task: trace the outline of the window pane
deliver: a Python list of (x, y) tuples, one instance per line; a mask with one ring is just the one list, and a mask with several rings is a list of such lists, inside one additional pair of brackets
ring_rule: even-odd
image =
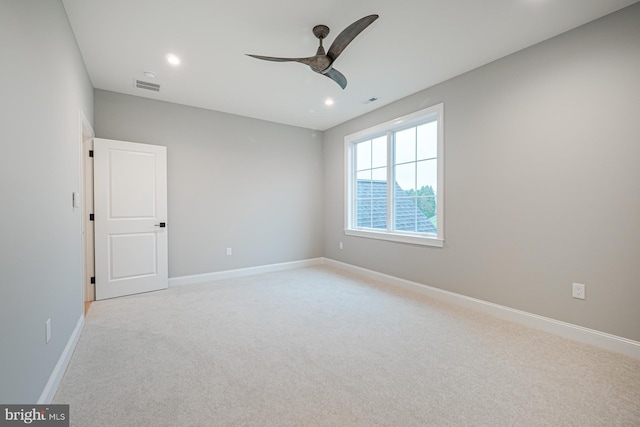
[(416, 231), (416, 221), (417, 207), (415, 198), (404, 197), (395, 199), (395, 230), (402, 231)]
[(395, 133), (395, 163), (397, 164), (414, 161), (416, 160), (416, 128), (411, 128)]
[(371, 198), (371, 170), (366, 170), (364, 171), (357, 172), (356, 189), (356, 198), (360, 199), (363, 198)]
[(367, 170), (365, 170), (357, 172), (357, 179), (358, 181), (363, 180), (367, 180), (367, 181), (371, 180), (371, 170), (369, 169)]
[(437, 223), (435, 198), (426, 197), (408, 198), (397, 198), (395, 202), (395, 230), (402, 231), (437, 234)]
[(437, 120), (429, 123), (422, 125), (417, 128), (417, 160), (419, 160), (437, 157)]
[[(396, 166), (396, 182), (399, 186), (401, 190), (405, 192), (409, 192), (409, 195), (415, 195), (416, 185), (416, 163), (409, 163), (405, 164)], [(402, 197), (405, 195), (397, 194), (398, 197)], [(415, 191), (411, 194), (411, 190)]]
[(386, 219), (387, 203), (386, 194), (384, 198), (376, 198), (371, 201), (371, 227), (377, 229), (387, 229)]
[(371, 193), (371, 198), (386, 199), (387, 194), (386, 181), (371, 181), (372, 186)]
[(429, 220), (434, 219), (435, 221), (437, 212), (436, 207), (436, 197), (417, 197), (417, 205), (419, 210), (417, 214), (424, 216), (425, 219)]
[(361, 200), (356, 200), (356, 221), (357, 227), (371, 228), (371, 199), (365, 199)]
[(366, 198), (370, 198), (371, 196), (371, 181), (359, 180), (358, 180), (356, 184), (356, 198), (361, 199)]
[(386, 185), (387, 175), (387, 170), (386, 166), (381, 168), (373, 169), (371, 172), (372, 180), (377, 181), (384, 181)]
[(416, 219), (416, 231), (422, 233), (437, 234), (436, 197), (418, 197), (416, 200), (418, 209)]
[(386, 166), (387, 162), (387, 139), (386, 134), (385, 136), (379, 137), (372, 140), (372, 165), (371, 167), (375, 168), (379, 167)]
[[(417, 163), (417, 189), (430, 186), (433, 190), (434, 193), (437, 193), (437, 160), (435, 159), (429, 160), (421, 161)], [(422, 195), (427, 195), (425, 194), (419, 194)]]
[(371, 167), (371, 140), (359, 143), (356, 146), (356, 156), (357, 170), (370, 169)]
[(387, 229), (386, 218), (387, 205), (386, 198), (377, 198), (375, 199), (358, 199), (356, 202), (356, 223), (358, 227), (364, 228)]

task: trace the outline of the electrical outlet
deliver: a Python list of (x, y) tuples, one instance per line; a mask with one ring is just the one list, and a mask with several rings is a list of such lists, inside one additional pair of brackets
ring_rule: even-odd
[(572, 288), (572, 296), (573, 298), (582, 299), (584, 300), (586, 295), (586, 286), (583, 284), (577, 283), (573, 283)]
[(342, 250), (343, 248), (343, 242), (339, 242), (339, 249)]
[(50, 341), (51, 337), (51, 320), (50, 318), (45, 322), (46, 338), (46, 343), (48, 343)]
[(232, 248), (228, 247), (230, 248), (226, 248), (226, 254), (227, 256), (231, 256), (232, 254)]

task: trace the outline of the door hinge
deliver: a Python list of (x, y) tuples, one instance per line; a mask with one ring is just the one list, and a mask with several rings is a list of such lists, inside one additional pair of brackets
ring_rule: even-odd
[(89, 157), (94, 157), (94, 152), (93, 150), (89, 150)]
[(90, 279), (90, 283), (93, 284), (95, 284), (95, 277), (91, 277)]
[(89, 214), (89, 219), (90, 221), (94, 221), (94, 214)]

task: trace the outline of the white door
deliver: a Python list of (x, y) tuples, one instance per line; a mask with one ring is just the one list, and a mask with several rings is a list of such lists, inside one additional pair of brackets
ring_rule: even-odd
[(167, 217), (166, 147), (94, 138), (94, 202), (96, 300), (168, 288)]

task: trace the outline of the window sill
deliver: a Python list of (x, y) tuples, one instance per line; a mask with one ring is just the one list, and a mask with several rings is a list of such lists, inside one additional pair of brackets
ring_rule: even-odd
[(367, 230), (344, 229), (345, 235), (368, 238), (390, 241), (418, 245), (438, 247), (443, 247), (444, 243), (444, 239), (439, 239), (435, 237), (411, 235), (407, 234)]

